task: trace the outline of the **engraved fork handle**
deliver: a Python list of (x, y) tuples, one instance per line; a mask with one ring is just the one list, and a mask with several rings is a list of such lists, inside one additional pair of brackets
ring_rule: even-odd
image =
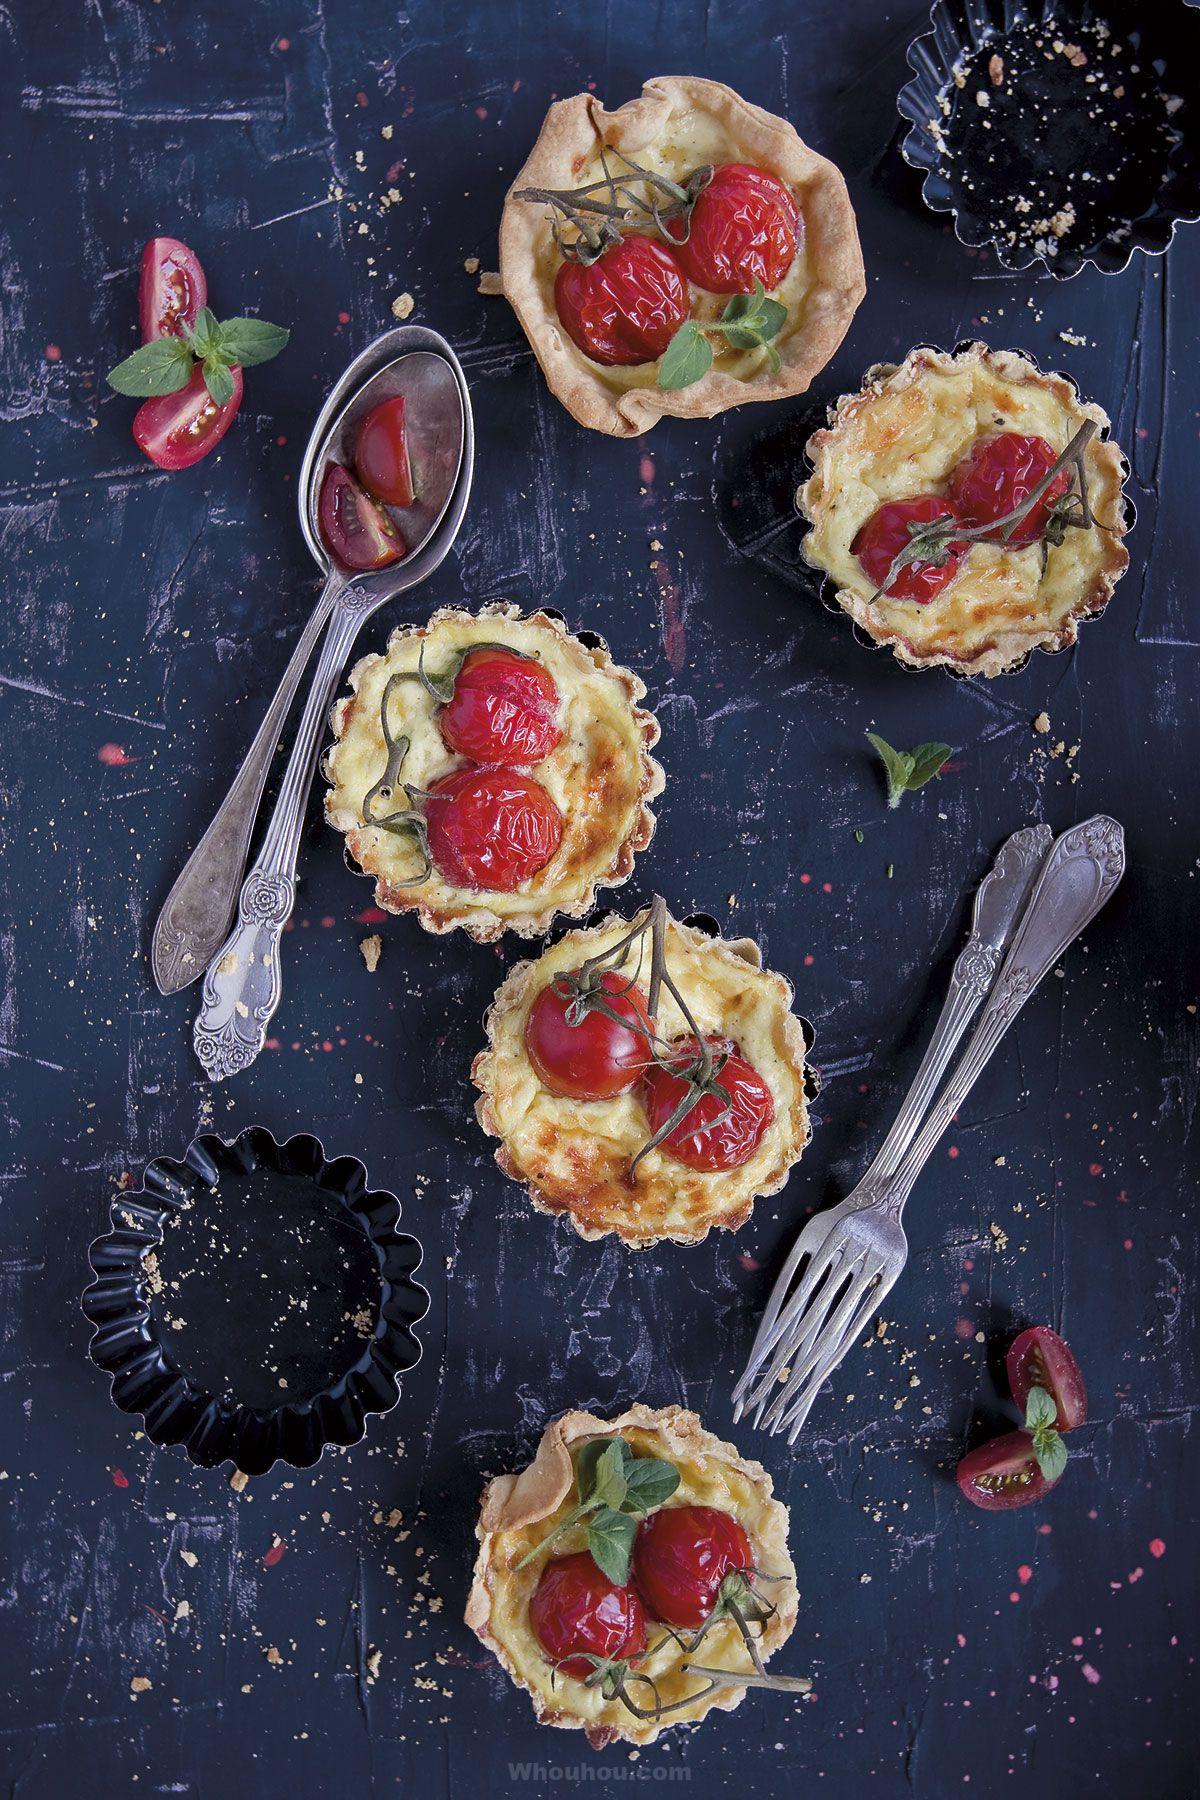
[(259, 854), (246, 875), (238, 900), (238, 921), (205, 973), (202, 1003), (193, 1031), (195, 1050), (211, 1081), (221, 1080), (249, 1066), (264, 1046), (268, 1024), (276, 1009), (281, 993), (280, 939), (294, 904), (297, 854), (305, 810), (326, 718), (349, 652), (370, 606), (357, 608), (345, 601), (335, 606), (272, 815)]
[(1097, 815), (1059, 836), (1045, 861), (1033, 893), (991, 993), (956, 1070), (877, 1201), (898, 1218), (920, 1172), (1023, 1005), (1060, 956), (1109, 899), (1125, 871), (1124, 840), (1121, 825), (1105, 815)]
[(175, 993), (200, 975), (227, 930), (243, 872), (266, 779), (298, 686), (347, 577), (335, 568), (330, 573), (246, 756), (222, 803), (174, 883), (154, 926), (150, 965), (161, 993)]

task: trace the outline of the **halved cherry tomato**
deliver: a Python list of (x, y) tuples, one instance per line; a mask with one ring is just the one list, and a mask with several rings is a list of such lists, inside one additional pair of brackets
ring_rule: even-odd
[[(930, 494), (881, 504), (860, 528), (850, 547), (874, 586), (883, 588), (896, 557), (911, 541), (910, 523), (926, 525), (955, 515), (953, 506), (944, 497)], [(890, 597), (928, 605), (957, 574), (969, 546), (952, 542), (945, 563), (916, 559), (903, 566), (885, 591)]]
[[(954, 509), (965, 524), (979, 526), (1000, 519), (1021, 505), (1057, 459), (1057, 452), (1045, 438), (1001, 431), (982, 438), (956, 466), (950, 478), (949, 493)], [(1062, 469), (1021, 523), (1002, 541), (1014, 548), (1026, 546), (1042, 538), (1053, 504), (1073, 485), (1070, 469)]]
[(692, 209), (688, 239), (675, 251), (685, 275), (698, 286), (714, 293), (753, 292), (757, 279), (769, 293), (783, 282), (794, 260), (803, 226), (794, 194), (775, 175), (744, 163), (717, 166), (708, 185), (701, 191)]
[(141, 261), (138, 304), (142, 342), (147, 343), (166, 335), (181, 335), (181, 323), (194, 326), (198, 312), (207, 303), (207, 281), (198, 257), (187, 245), (172, 237), (155, 237), (146, 244)]
[(1018, 1335), (1007, 1354), (1006, 1367), (1011, 1393), (1024, 1416), (1029, 1389), (1036, 1385), (1049, 1393), (1057, 1408), (1055, 1429), (1066, 1432), (1083, 1424), (1087, 1417), (1087, 1396), (1084, 1381), (1077, 1362), (1066, 1343), (1049, 1327), (1033, 1327)]
[(469, 652), (458, 670), (452, 700), (440, 710), (438, 721), (443, 742), (452, 750), (481, 763), (529, 765), (545, 759), (561, 740), (562, 728), (558, 719), (560, 696), (553, 678), (540, 662), (501, 650), (483, 648)]
[(547, 984), (535, 1000), (526, 1019), (525, 1042), (531, 1064), (542, 1085), (555, 1095), (584, 1100), (604, 1100), (633, 1088), (649, 1058), (646, 1035), (652, 1027), (643, 993), (624, 972), (609, 970), (601, 975), (597, 986), (607, 1008), (630, 1022), (624, 1025), (594, 1008), (584, 1009), (577, 1025), (569, 1022), (566, 1014), (578, 996), (561, 976)]
[(634, 365), (659, 358), (689, 313), (686, 284), (673, 252), (647, 236), (631, 235), (606, 251), (590, 265), (564, 260), (555, 279), (555, 305), (562, 326), (577, 347), (592, 360), (607, 366)]
[(243, 377), (239, 367), (230, 370), (235, 390), (230, 400), (218, 406), (207, 391), (201, 366), (197, 366), (187, 384), (177, 392), (148, 399), (139, 407), (133, 422), (133, 435), (141, 451), (164, 470), (179, 470), (192, 466), (214, 449), (228, 430), (239, 409), (243, 394)]
[(1026, 1430), (1014, 1430), (989, 1440), (960, 1460), (955, 1474), (960, 1490), (973, 1505), (985, 1510), (1005, 1510), (1025, 1506), (1041, 1498), (1055, 1483), (1048, 1482), (1041, 1472), (1034, 1452), (1032, 1435)]
[(502, 768), (468, 768), (454, 771), (434, 783), (424, 803), (430, 854), (438, 873), (451, 885), (472, 890), (511, 892), (545, 866), (557, 851), (562, 833), (562, 816), (545, 788), (524, 773)]
[[(710, 1036), (707, 1040), (714, 1052), (714, 1077), (729, 1099), (716, 1092), (703, 1094), (663, 1141), (662, 1148), (688, 1167), (705, 1173), (739, 1167), (751, 1158), (775, 1115), (771, 1090), (732, 1041)], [(660, 1131), (688, 1091), (686, 1076), (696, 1067), (699, 1051), (695, 1037), (680, 1040), (672, 1049), (669, 1068), (655, 1062), (647, 1068), (642, 1080), (642, 1098), (653, 1134)]]
[(415, 498), (405, 422), (405, 396), (398, 395), (379, 404), (368, 413), (358, 429), (355, 450), (355, 468), (360, 482), (369, 493), (384, 503), (401, 507), (411, 506)]
[(318, 522), (322, 538), (332, 557), (343, 567), (356, 572), (384, 567), (404, 556), (407, 547), (387, 516), (369, 497), (342, 465), (331, 462), (323, 479), (318, 502)]
[(682, 1630), (696, 1630), (705, 1623), (717, 1602), (723, 1580), (732, 1573), (742, 1573), (748, 1585), (753, 1572), (753, 1554), (747, 1532), (731, 1514), (703, 1504), (668, 1505), (649, 1515), (637, 1530), (632, 1556), (632, 1575), (651, 1618)]
[(530, 1626), (537, 1641), (560, 1673), (582, 1680), (596, 1672), (592, 1656), (608, 1661), (629, 1660), (641, 1655), (647, 1647), (647, 1620), (642, 1600), (633, 1586), (617, 1587), (601, 1571), (587, 1550), (548, 1560), (529, 1603)]

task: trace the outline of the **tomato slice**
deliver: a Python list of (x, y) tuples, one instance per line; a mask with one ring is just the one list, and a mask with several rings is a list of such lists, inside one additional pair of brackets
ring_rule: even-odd
[[(607, 1011), (578, 1005), (576, 989), (562, 976), (550, 981), (536, 998), (526, 1019), (525, 1042), (531, 1064), (542, 1085), (555, 1095), (584, 1100), (605, 1100), (634, 1088), (649, 1058), (647, 1035), (652, 1028), (643, 993), (627, 974), (609, 969), (600, 976), (598, 990)], [(573, 1006), (580, 1016), (573, 1022)]]
[(1027, 1329), (1017, 1337), (1007, 1353), (1006, 1370), (1013, 1397), (1024, 1416), (1030, 1387), (1039, 1386), (1049, 1393), (1057, 1408), (1056, 1430), (1067, 1431), (1082, 1425), (1087, 1419), (1087, 1393), (1080, 1368), (1068, 1346), (1052, 1329), (1040, 1326)]
[(1006, 1510), (1028, 1505), (1040, 1499), (1054, 1485), (1043, 1476), (1034, 1453), (1032, 1434), (1024, 1430), (1014, 1430), (989, 1440), (960, 1460), (955, 1474), (963, 1495), (974, 1505), (984, 1510)]
[(368, 413), (358, 430), (355, 452), (355, 467), (359, 480), (368, 493), (388, 505), (407, 507), (413, 505), (415, 495), (406, 432), (404, 395), (399, 395), (381, 403)]
[(133, 435), (140, 449), (159, 467), (173, 471), (191, 467), (214, 449), (225, 435), (239, 409), (243, 394), (243, 377), (239, 367), (230, 370), (235, 389), (230, 400), (220, 405), (209, 395), (201, 367), (197, 366), (185, 387), (176, 392), (148, 399), (139, 407), (133, 422)]
[(385, 567), (406, 555), (407, 547), (387, 516), (359, 486), (347, 469), (331, 461), (323, 479), (318, 502), (318, 523), (322, 538), (333, 559), (346, 569), (357, 572)]
[(155, 237), (147, 243), (142, 255), (139, 288), (139, 316), (142, 341), (146, 343), (166, 335), (181, 335), (181, 325), (194, 326), (199, 310), (207, 303), (207, 281), (199, 258), (185, 243), (173, 237)]

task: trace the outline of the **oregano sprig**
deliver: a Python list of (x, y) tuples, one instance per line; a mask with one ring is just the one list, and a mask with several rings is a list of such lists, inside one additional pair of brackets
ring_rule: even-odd
[(269, 361), (285, 347), (291, 335), (287, 329), (254, 317), (235, 317), (220, 323), (209, 307), (199, 310), (194, 327), (180, 321), (180, 335), (166, 335), (144, 345), (112, 369), (106, 380), (119, 393), (143, 399), (177, 392), (186, 386), (198, 364), (202, 368), (207, 389), (214, 402), (222, 406), (232, 398), (235, 390), (231, 370)]
[(575, 1477), (578, 1500), (556, 1526), (515, 1565), (519, 1569), (527, 1565), (563, 1533), (581, 1521), (587, 1519), (587, 1547), (598, 1567), (615, 1585), (624, 1586), (628, 1582), (630, 1558), (639, 1518), (665, 1502), (677, 1488), (680, 1479), (677, 1467), (664, 1459), (636, 1455), (626, 1439), (619, 1437), (592, 1439), (579, 1450), (575, 1462)]
[(694, 384), (707, 374), (714, 360), (713, 335), (721, 336), (730, 347), (743, 350), (764, 347), (772, 373), (780, 368), (780, 356), (772, 341), (782, 329), (788, 317), (786, 305), (768, 297), (761, 281), (755, 277), (754, 293), (732, 295), (718, 320), (706, 323), (693, 319), (686, 320), (675, 333), (661, 359), (657, 379), (660, 390), (675, 391)]
[(1062, 1434), (1056, 1427), (1058, 1412), (1056, 1402), (1048, 1391), (1034, 1384), (1029, 1390), (1026, 1402), (1025, 1428), (1031, 1434), (1033, 1451), (1042, 1475), (1048, 1483), (1055, 1483), (1065, 1470), (1068, 1454)]
[(897, 750), (876, 733), (867, 731), (866, 735), (883, 762), (888, 786), (888, 808), (896, 808), (906, 792), (917, 790), (938, 774), (951, 754), (951, 746), (942, 743), (926, 742), (909, 752)]

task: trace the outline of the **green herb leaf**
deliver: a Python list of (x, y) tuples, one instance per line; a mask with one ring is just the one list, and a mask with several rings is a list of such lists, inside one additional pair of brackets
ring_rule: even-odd
[(711, 367), (713, 359), (712, 348), (700, 327), (694, 320), (687, 320), (678, 330), (671, 340), (661, 360), (657, 379), (659, 388), (668, 391), (675, 391), (693, 384), (704, 376)]
[(627, 1514), (605, 1507), (600, 1509), (590, 1521), (588, 1529), (588, 1548), (594, 1561), (611, 1582), (623, 1587), (628, 1581), (631, 1552), (637, 1528), (636, 1520)]
[(223, 405), (233, 398), (235, 387), (229, 367), (223, 362), (206, 359), (203, 364), (204, 381), (211, 397), (218, 405)]
[(254, 317), (233, 317), (219, 325), (217, 334), (220, 353), (229, 364), (245, 367), (262, 363), (273, 358), (280, 353), (289, 341), (290, 333), (287, 329)]
[(777, 336), (787, 319), (787, 309), (782, 303), (768, 298), (761, 282), (756, 277), (754, 294), (735, 294), (727, 304), (719, 320), (711, 328), (722, 332), (731, 346), (743, 349), (758, 348)]
[(1041, 1473), (1048, 1482), (1058, 1481), (1065, 1469), (1069, 1457), (1062, 1435), (1051, 1427), (1038, 1430), (1033, 1435), (1033, 1449)]
[(875, 733), (867, 732), (868, 739), (882, 760), (887, 776), (889, 809), (898, 806), (905, 792), (917, 790), (938, 773), (951, 753), (951, 746), (938, 743), (924, 743), (911, 752), (897, 750)]
[(108, 384), (118, 392), (133, 397), (144, 398), (173, 393), (184, 387), (190, 377), (193, 365), (193, 355), (187, 344), (176, 336), (165, 336), (143, 346), (116, 366), (107, 376)]
[(680, 1480), (679, 1470), (668, 1461), (651, 1457), (641, 1457), (633, 1460), (625, 1470), (627, 1493), (622, 1505), (623, 1511), (644, 1514), (662, 1504), (675, 1492)]
[(1027, 1398), (1025, 1424), (1028, 1431), (1035, 1432), (1040, 1428), (1053, 1426), (1057, 1418), (1057, 1405), (1047, 1390), (1035, 1384), (1029, 1390)]
[(612, 1440), (594, 1465), (592, 1486), (586, 1497), (586, 1505), (607, 1510), (619, 1510), (625, 1499), (627, 1489), (624, 1471), (623, 1443), (619, 1440)]
[(187, 339), (197, 357), (201, 359), (212, 358), (216, 359), (219, 353), (219, 334), (221, 328), (214, 312), (206, 306), (199, 310), (194, 326), (187, 330)]

